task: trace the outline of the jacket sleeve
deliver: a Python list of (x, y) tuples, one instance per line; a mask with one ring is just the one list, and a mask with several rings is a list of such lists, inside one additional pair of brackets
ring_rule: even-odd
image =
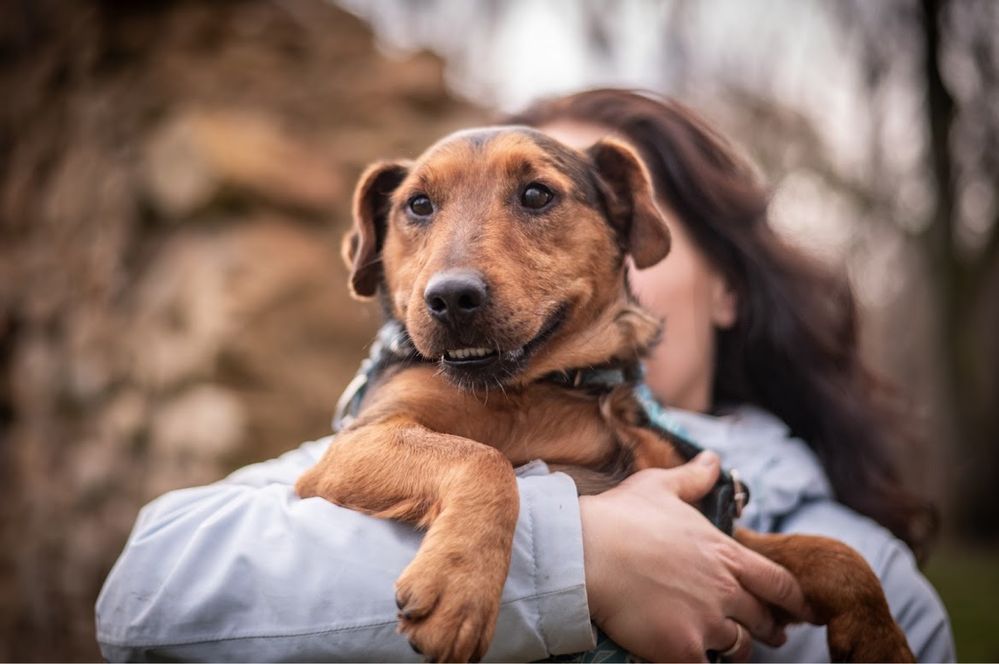
[[(910, 549), (881, 526), (837, 503), (830, 501), (818, 501), (802, 506), (781, 524), (780, 533), (796, 532), (828, 536), (840, 540), (853, 547), (865, 558), (880, 579), (894, 617), (905, 633), (915, 656), (919, 662), (954, 662), (956, 657), (951, 629), (946, 611), (938, 595), (919, 570)], [(795, 626), (788, 629), (788, 643), (776, 650), (757, 643), (754, 648), (754, 661), (781, 662), (830, 662), (824, 627)]]
[[(360, 514), (315, 498), (301, 500), (293, 492), (293, 481), (317, 460), (331, 440), (323, 438), (271, 461), (247, 467), (216, 484), (167, 493), (144, 508), (120, 557), (106, 581), (96, 605), (97, 636), (103, 654), (109, 661), (173, 659), (219, 661), (419, 661), (404, 638), (396, 633), (393, 582), (415, 554), (423, 536), (409, 526)], [(505, 586), (496, 634), (487, 660), (530, 660), (589, 649), (594, 643), (585, 594), (581, 529), (575, 488), (571, 479), (536, 463), (517, 471), (521, 502), (509, 576)]]

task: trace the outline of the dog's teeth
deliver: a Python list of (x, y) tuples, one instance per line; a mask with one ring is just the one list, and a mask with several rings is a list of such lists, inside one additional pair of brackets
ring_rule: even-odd
[(464, 348), (462, 349), (457, 349), (445, 352), (445, 356), (452, 359), (464, 359), (472, 357), (484, 357), (490, 354), (490, 350), (486, 348)]

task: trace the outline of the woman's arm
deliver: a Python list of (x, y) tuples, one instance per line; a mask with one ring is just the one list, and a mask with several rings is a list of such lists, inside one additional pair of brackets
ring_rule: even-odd
[[(408, 526), (355, 513), (317, 499), (299, 500), (291, 489), (296, 478), (320, 457), (329, 439), (307, 444), (274, 460), (244, 468), (218, 484), (171, 492), (145, 507), (97, 602), (97, 633), (103, 654), (111, 661), (162, 659), (241, 660), (419, 660), (396, 630), (393, 581), (417, 551), (421, 535)], [(747, 587), (794, 613), (800, 609), (801, 595), (789, 574), (722, 536), (690, 504), (709, 490), (718, 475), (717, 456), (705, 455), (705, 462), (667, 471), (643, 471), (609, 493), (585, 498), (585, 567), (579, 503), (572, 480), (537, 463), (518, 470), (521, 508), (499, 621), (488, 659), (527, 660), (586, 650), (593, 645), (589, 608), (603, 626), (625, 649), (659, 658), (696, 657), (707, 648), (727, 648), (714, 640), (735, 641), (726, 617), (736, 614), (760, 638), (781, 638)]]
[[(97, 603), (97, 632), (103, 655), (110, 660), (193, 659), (216, 661), (348, 660), (417, 661), (421, 659), (395, 631), (396, 623), (393, 582), (417, 551), (421, 535), (408, 526), (355, 513), (318, 499), (299, 500), (292, 490), (293, 482), (319, 458), (329, 439), (307, 444), (274, 460), (244, 468), (220, 483), (168, 493), (143, 509), (125, 549), (108, 578)], [(593, 640), (586, 599), (578, 502), (572, 480), (538, 465), (520, 470), (521, 511), (491, 659), (534, 659), (589, 649)]]

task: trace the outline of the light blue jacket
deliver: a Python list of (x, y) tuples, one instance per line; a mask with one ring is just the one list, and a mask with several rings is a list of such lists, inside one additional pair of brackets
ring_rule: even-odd
[[(421, 535), (406, 525), (371, 518), (316, 499), (299, 500), (292, 491), (295, 479), (316, 462), (332, 439), (326, 438), (304, 445), (273, 460), (243, 468), (217, 484), (171, 492), (145, 506), (96, 603), (97, 636), (103, 654), (110, 661), (172, 659), (223, 661), (416, 661), (420, 658), (396, 632), (393, 582), (418, 549)], [(801, 441), (789, 437), (785, 426), (766, 412), (746, 407), (720, 418), (666, 410), (669, 424), (720, 455), (726, 468), (737, 468), (753, 492), (741, 523), (757, 530), (824, 534), (843, 540), (862, 553), (880, 577), (894, 612), (920, 661), (953, 661), (955, 655), (948, 619), (938, 596), (919, 572), (908, 549), (880, 526), (834, 502), (828, 481), (814, 455)], [(589, 649), (594, 643), (586, 599), (578, 502), (571, 479), (536, 462), (517, 470), (522, 505), (497, 630), (486, 660), (527, 661)], [(777, 651), (757, 644), (753, 655), (760, 661), (828, 661), (823, 628), (804, 626), (789, 629), (789, 642)]]

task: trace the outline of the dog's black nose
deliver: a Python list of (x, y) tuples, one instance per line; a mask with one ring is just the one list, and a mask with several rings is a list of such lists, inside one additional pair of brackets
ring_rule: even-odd
[(430, 280), (424, 292), (424, 297), (429, 313), (439, 321), (453, 325), (465, 323), (477, 312), (485, 306), (488, 300), (488, 293), (485, 281), (478, 272), (464, 269), (452, 269), (437, 273)]

